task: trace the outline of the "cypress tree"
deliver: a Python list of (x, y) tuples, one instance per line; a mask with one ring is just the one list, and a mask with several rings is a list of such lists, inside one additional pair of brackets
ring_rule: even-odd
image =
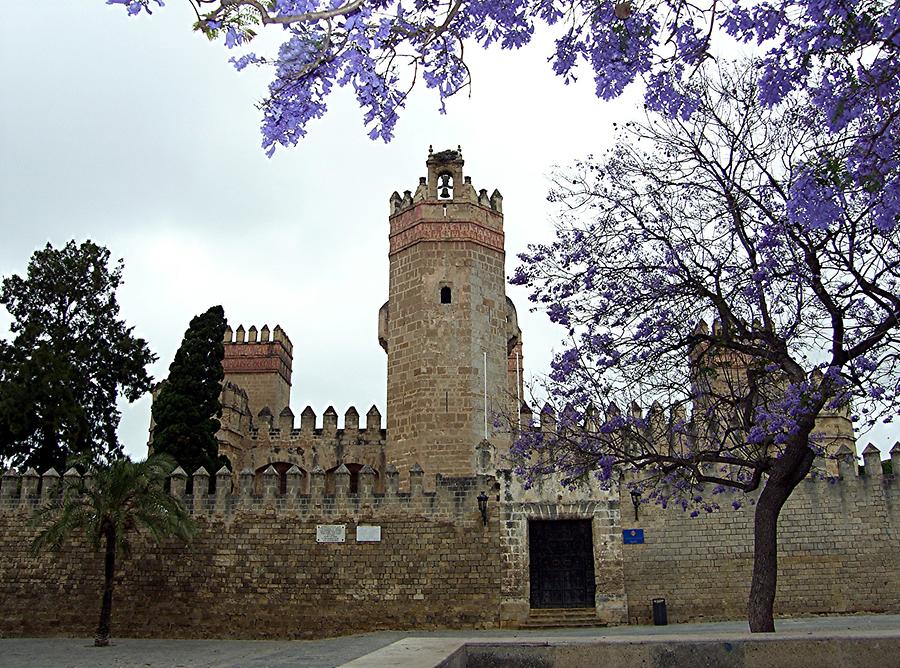
[(224, 459), (219, 457), (216, 435), (219, 429), (222, 410), (220, 399), (221, 384), (224, 378), (222, 363), (224, 352), (223, 337), (227, 325), (222, 306), (215, 306), (192, 319), (169, 370), (169, 376), (162, 384), (152, 406), (154, 426), (152, 444), (153, 452), (169, 454), (190, 474), (202, 465), (213, 475)]

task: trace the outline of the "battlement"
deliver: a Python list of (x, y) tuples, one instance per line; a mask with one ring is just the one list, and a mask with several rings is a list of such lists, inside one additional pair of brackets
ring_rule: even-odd
[[(693, 422), (693, 417), (684, 405), (671, 407), (667, 411), (656, 401), (646, 410), (635, 401), (631, 401), (626, 413), (612, 402), (605, 408), (605, 419), (595, 410), (588, 409), (585, 415), (576, 414), (570, 407), (563, 408), (559, 416), (548, 402), (538, 413), (538, 420), (534, 421), (534, 413), (527, 403), (522, 403), (519, 415), (519, 431), (524, 432), (539, 432), (563, 435), (581, 430), (598, 431), (603, 422), (616, 416), (626, 414), (634, 421), (634, 425), (647, 440), (660, 446), (667, 443), (671, 447), (678, 447), (694, 439), (702, 438), (706, 428)], [(816, 419), (816, 425), (812, 434), (825, 452), (824, 460), (817, 459), (817, 472), (832, 475), (837, 475), (836, 461), (846, 454), (856, 458), (855, 436), (848, 409), (844, 407), (833, 410), (823, 410)], [(900, 442), (891, 451), (893, 460)], [(874, 445), (870, 444), (866, 450), (878, 451)], [(674, 430), (674, 425), (682, 425), (678, 429)]]
[[(415, 191), (405, 190), (402, 197), (396, 190), (389, 198), (389, 213), (392, 218), (420, 203), (436, 203), (440, 205), (452, 203), (462, 203), (473, 204), (501, 215), (503, 197), (496, 188), (489, 196), (487, 189), (475, 190), (470, 176), (464, 176), (463, 169), (462, 149), (441, 151), (436, 153), (429, 146), (429, 154), (426, 163), (428, 174), (419, 178), (419, 183)], [(439, 215), (447, 216), (446, 207), (434, 209), (435, 218)]]
[[(232, 515), (243, 512), (265, 511), (305, 518), (321, 518), (350, 516), (372, 518), (384, 514), (415, 514), (434, 518), (457, 519), (478, 513), (477, 497), (482, 491), (494, 498), (497, 482), (493, 475), (450, 477), (435, 474), (434, 492), (425, 492), (424, 471), (416, 464), (409, 471), (409, 490), (399, 491), (400, 474), (394, 466), (388, 465), (383, 474), (383, 493), (375, 493), (376, 471), (365, 465), (358, 472), (358, 491), (351, 492), (351, 471), (343, 464), (328, 473), (318, 465), (307, 473), (295, 465), (286, 471), (286, 485), (281, 485), (278, 471), (271, 464), (262, 473), (262, 484), (254, 484), (255, 473), (248, 468), (235, 475), (224, 466), (215, 475), (215, 491), (210, 495), (210, 474), (202, 467), (192, 474), (194, 494), (185, 494), (188, 475), (180, 466), (170, 474), (172, 495), (181, 499), (194, 515)], [(882, 494), (893, 504), (900, 500), (900, 475), (883, 473), (880, 451), (870, 443), (863, 452), (864, 464), (861, 475), (856, 459), (848, 448), (838, 452), (839, 477), (823, 480), (809, 479), (807, 485), (816, 485), (820, 496), (833, 495), (841, 496), (851, 492), (867, 495)], [(21, 473), (6, 470), (0, 479), (0, 513), (31, 515), (38, 506), (58, 498), (64, 488), (76, 485), (83, 478), (76, 469), (70, 469), (60, 476), (53, 468), (40, 475), (32, 468)], [(890, 452), (893, 471), (900, 471), (900, 442), (896, 442)], [(332, 476), (334, 493), (326, 494), (326, 476)], [(519, 485), (506, 474), (507, 484)]]
[[(224, 466), (215, 475), (215, 492), (210, 494), (210, 474), (202, 467), (192, 474), (194, 494), (185, 494), (188, 475), (180, 466), (169, 475), (171, 494), (180, 499), (193, 516), (231, 517), (244, 513), (272, 513), (304, 519), (322, 519), (355, 517), (376, 520), (380, 517), (417, 516), (435, 519), (481, 521), (477, 497), (482, 493), (494, 493), (496, 482), (492, 476), (452, 477), (435, 474), (435, 492), (425, 491), (424, 472), (417, 464), (409, 470), (409, 491), (400, 491), (398, 470), (389, 465), (384, 473), (384, 493), (375, 493), (375, 470), (365, 465), (358, 473), (358, 492), (351, 492), (351, 471), (342, 465), (330, 473), (317, 466), (307, 473), (295, 466), (288, 469), (286, 489), (280, 488), (278, 471), (271, 465), (262, 473), (262, 485), (254, 484), (255, 473), (246, 468), (236, 476)], [(82, 478), (76, 470), (70, 469), (62, 478), (52, 469), (40, 476), (32, 468), (21, 475), (7, 471), (0, 482), (0, 513), (30, 515), (39, 506), (59, 497), (64, 486), (74, 486)], [(326, 493), (326, 476), (332, 476), (334, 493)]]
[(344, 413), (342, 429), (338, 427), (338, 415), (333, 406), (329, 406), (322, 416), (321, 426), (317, 426), (317, 415), (310, 405), (301, 412), (299, 427), (295, 425), (295, 416), (290, 407), (284, 407), (276, 418), (269, 408), (265, 407), (258, 412), (247, 434), (251, 440), (290, 441), (300, 441), (314, 438), (331, 439), (339, 438), (364, 442), (384, 441), (381, 412), (373, 405), (366, 414), (366, 421), (364, 426), (360, 429), (360, 414), (354, 406), (349, 407)]
[(292, 355), (293, 347), (291, 340), (280, 326), (276, 325), (274, 329), (270, 331), (268, 325), (264, 325), (258, 330), (255, 326), (251, 326), (246, 331), (243, 325), (239, 325), (237, 330), (233, 331), (230, 326), (226, 326), (223, 341), (226, 344), (249, 344), (280, 343), (285, 349), (289, 355)]

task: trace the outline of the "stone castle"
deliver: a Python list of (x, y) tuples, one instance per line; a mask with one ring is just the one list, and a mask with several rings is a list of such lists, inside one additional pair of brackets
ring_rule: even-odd
[[(500, 191), (475, 190), (470, 177), (464, 175), (461, 150), (449, 150), (427, 156), (427, 176), (421, 177), (415, 192), (392, 193), (389, 203), (389, 297), (378, 313), (378, 340), (387, 355), (387, 429), (382, 428), (382, 416), (376, 405), (368, 409), (363, 426), (356, 406), (345, 410), (342, 429), (335, 408), (330, 406), (323, 413), (321, 427), (311, 405), (303, 408), (298, 427), (290, 402), (293, 344), (281, 327), (227, 328), (225, 336), (223, 411), (219, 451), (228, 458), (234, 471), (250, 470), (258, 482), (270, 465), (277, 471), (282, 491), (287, 487), (287, 473), (294, 465), (305, 475), (319, 467), (326, 472), (326, 491), (334, 490), (334, 472), (343, 465), (349, 470), (352, 492), (357, 489), (359, 472), (368, 465), (375, 476), (375, 490), (382, 491), (387, 466), (396, 467), (405, 482), (408, 470), (415, 465), (450, 477), (491, 472), (502, 466), (516, 428), (529, 428), (533, 411), (523, 403), (523, 344), (514, 304), (506, 294), (502, 199)], [(836, 475), (834, 456), (842, 446), (856, 453), (853, 430), (847, 409), (823, 414), (817, 425), (829, 457), (820, 459), (821, 467)], [(717, 368), (714, 384), (732, 386), (744, 377), (744, 364), (733, 355), (705, 361)], [(546, 407), (539, 412), (545, 427), (552, 419)], [(650, 406), (648, 412), (656, 422), (658, 407)], [(642, 408), (633, 403), (630, 412), (640, 416)], [(701, 353), (695, 349), (690, 355), (693, 362)], [(709, 331), (702, 320), (697, 328)]]
[(356, 407), (345, 410), (341, 429), (334, 407), (325, 409), (320, 427), (313, 409), (307, 405), (298, 418), (289, 405), (293, 343), (280, 327), (226, 329), (220, 449), (236, 471), (251, 470), (258, 479), (270, 465), (278, 472), (282, 489), (292, 465), (306, 474), (318, 467), (325, 471), (328, 491), (333, 490), (333, 474), (342, 464), (351, 472), (351, 490), (357, 489), (359, 471), (368, 466), (374, 472), (377, 490), (382, 491), (387, 465), (397, 467), (404, 482), (412, 465), (451, 476), (461, 476), (496, 468), (511, 442), (510, 430), (496, 427), (496, 415), (518, 415), (523, 383), (522, 337), (514, 305), (506, 295), (502, 197), (499, 191), (475, 190), (469, 177), (464, 175), (461, 150), (428, 153), (427, 176), (421, 177), (415, 192), (393, 193), (390, 199), (389, 298), (377, 313), (378, 339), (387, 356), (387, 424), (384, 430), (380, 411), (374, 405), (367, 411), (363, 425)]
[[(667, 599), (670, 622), (738, 618), (745, 615), (753, 555), (753, 509), (745, 497), (734, 511), (726, 494), (718, 503), (726, 509), (693, 519), (680, 510), (635, 505), (626, 489), (604, 489), (591, 479), (573, 490), (549, 476), (526, 490), (506, 461), (512, 430), (495, 426), (493, 414), (515, 417), (513, 429), (557, 430), (554, 417), (542, 409), (538, 426), (530, 427), (532, 414), (522, 403), (523, 348), (515, 309), (505, 292), (502, 196), (472, 187), (459, 150), (428, 154), (427, 171), (416, 190), (390, 196), (390, 267), (388, 299), (378, 312), (378, 338), (388, 357), (386, 426), (377, 407), (369, 408), (363, 422), (355, 407), (345, 410), (342, 428), (334, 408), (325, 409), (320, 425), (311, 407), (300, 412), (299, 427), (289, 403), (293, 345), (281, 327), (227, 331), (220, 448), (235, 472), (173, 471), (170, 491), (190, 509), (201, 529), (191, 544), (139, 542), (119, 574), (113, 634), (167, 637), (309, 637), (389, 628), (488, 627), (649, 623), (653, 598)], [(900, 611), (900, 480), (883, 472), (877, 447), (864, 449), (865, 475), (859, 476), (852, 428), (845, 412), (821, 420), (835, 476), (831, 481), (809, 477), (791, 495), (779, 520), (779, 581), (776, 615)], [(60, 555), (29, 556), (27, 547), (35, 531), (27, 518), (77, 472), (28, 472), (6, 472), (0, 484), (0, 635), (90, 634), (102, 581), (102, 558), (78, 538)], [(722, 361), (721, 378), (737, 371), (734, 359)], [(900, 471), (899, 443), (891, 451), (894, 472)]]

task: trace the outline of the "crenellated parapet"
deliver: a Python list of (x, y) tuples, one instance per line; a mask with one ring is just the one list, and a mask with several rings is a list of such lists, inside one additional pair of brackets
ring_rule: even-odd
[(297, 425), (293, 411), (288, 407), (282, 408), (277, 419), (267, 405), (260, 410), (247, 431), (247, 435), (251, 441), (266, 442), (292, 442), (301, 441), (305, 443), (322, 442), (336, 442), (340, 440), (350, 443), (381, 443), (384, 439), (385, 431), (382, 427), (382, 415), (374, 404), (367, 413), (364, 425), (360, 426), (360, 415), (353, 405), (344, 412), (342, 426), (339, 427), (338, 415), (334, 407), (330, 406), (324, 412), (321, 422), (317, 422), (317, 415), (309, 405), (301, 413), (299, 426)]
[[(274, 509), (279, 512), (307, 517), (325, 517), (331, 515), (371, 515), (380, 511), (423, 514), (430, 517), (458, 518), (478, 511), (477, 496), (482, 492), (490, 493), (502, 489), (500, 500), (518, 503), (539, 503), (550, 499), (564, 504), (611, 498), (618, 492), (599, 486), (593, 479), (565, 490), (554, 477), (527, 489), (519, 478), (506, 471), (499, 476), (505, 481), (501, 487), (494, 475), (451, 477), (434, 474), (434, 491), (426, 491), (425, 471), (416, 463), (408, 472), (408, 486), (401, 492), (399, 470), (388, 464), (382, 473), (384, 483), (380, 492), (375, 482), (379, 472), (366, 465), (357, 472), (358, 486), (350, 487), (351, 471), (344, 464), (329, 472), (319, 465), (305, 471), (295, 466), (286, 471), (287, 485), (281, 485), (278, 471), (271, 465), (262, 472), (262, 484), (255, 484), (256, 474), (248, 468), (234, 474), (225, 467), (211, 475), (202, 467), (190, 475), (178, 466), (170, 475), (170, 493), (182, 500), (193, 513), (225, 515), (255, 509)], [(885, 474), (880, 450), (871, 443), (863, 451), (864, 465), (860, 466), (852, 452), (845, 448), (838, 452), (839, 476), (828, 479), (812, 479), (804, 484), (816, 486), (818, 496), (856, 494), (861, 498), (883, 495), (886, 503), (894, 507), (900, 500), (900, 474)], [(38, 506), (57, 500), (64, 489), (73, 487), (83, 478), (77, 470), (70, 469), (62, 476), (52, 468), (41, 474), (30, 468), (22, 473), (7, 469), (0, 477), (0, 511), (7, 513), (32, 513)], [(900, 441), (889, 450), (893, 471), (900, 471)], [(335, 482), (330, 493), (325, 479), (333, 474)], [(186, 494), (188, 477), (193, 481), (193, 494)]]
[[(257, 485), (264, 469), (269, 465), (275, 465), (281, 478), (283, 487), (287, 469), (294, 465), (306, 473), (317, 466), (330, 471), (344, 463), (355, 467), (353, 473), (355, 477), (358, 467), (366, 465), (374, 468), (378, 477), (385, 466), (383, 449), (386, 439), (386, 432), (382, 425), (382, 416), (377, 407), (372, 406), (361, 420), (358, 409), (352, 406), (345, 411), (341, 420), (334, 407), (329, 406), (319, 418), (310, 405), (305, 408), (297, 419), (290, 407), (285, 406), (277, 414), (265, 405), (246, 425), (238, 438), (228, 438), (224, 426), (231, 423), (224, 418), (228, 411), (223, 411), (223, 428), (220, 432), (220, 442), (228, 440), (229, 448), (219, 448), (236, 470), (247, 468), (255, 472)], [(329, 477), (329, 490), (333, 483)], [(383, 484), (379, 478), (379, 487)]]
[[(834, 507), (842, 507), (850, 500), (847, 511), (857, 513), (879, 513), (878, 508), (888, 508), (888, 516), (900, 517), (898, 513), (900, 498), (900, 473), (886, 474), (880, 449), (870, 443), (863, 451), (864, 466), (860, 466), (854, 453), (843, 447), (836, 455), (837, 475), (830, 477), (808, 477), (797, 490), (797, 496), (816, 498), (815, 505), (827, 504)], [(627, 485), (605, 485), (590, 475), (574, 485), (561, 484), (562, 474), (548, 474), (534, 479), (531, 484), (525, 484), (524, 480), (508, 471), (499, 473), (502, 493), (507, 502), (518, 504), (557, 504), (554, 513), (561, 513), (568, 505), (619, 500), (623, 516), (633, 515), (632, 502)], [(725, 514), (731, 512), (732, 501), (739, 500), (737, 507), (748, 506), (748, 499), (755, 499), (759, 491), (748, 494), (725, 487), (723, 492), (704, 498), (707, 503), (717, 503)], [(892, 471), (900, 471), (900, 441), (889, 450)], [(655, 504), (649, 503), (647, 509), (656, 512)], [(672, 511), (680, 513), (680, 507)], [(642, 504), (641, 517), (645, 511)]]
[(250, 326), (246, 331), (243, 325), (239, 325), (236, 331), (229, 326), (226, 327), (223, 339), (223, 343), (240, 345), (241, 344), (254, 344), (277, 343), (284, 347), (288, 354), (292, 356), (293, 348), (291, 340), (279, 324), (275, 326), (274, 330), (270, 330), (268, 325), (264, 325), (259, 329), (255, 326)]
[[(401, 492), (398, 471), (392, 467), (386, 469), (384, 491), (375, 491), (376, 472), (368, 466), (358, 472), (359, 484), (351, 490), (349, 469), (343, 465), (334, 472), (336, 483), (330, 492), (326, 485), (326, 471), (319, 466), (306, 473), (295, 467), (287, 471), (288, 485), (281, 487), (277, 470), (270, 466), (262, 473), (262, 484), (255, 484), (255, 474), (247, 468), (235, 476), (224, 467), (213, 476), (201, 467), (190, 476), (180, 466), (170, 473), (170, 491), (194, 515), (227, 519), (245, 513), (273, 513), (303, 520), (328, 520), (332, 518), (362, 518), (375, 521), (380, 517), (408, 516), (450, 521), (480, 521), (478, 495), (495, 489), (495, 479), (490, 476), (455, 477), (434, 476), (434, 491), (425, 491), (425, 474), (418, 465), (409, 470), (409, 487)], [(23, 474), (5, 472), (0, 480), (0, 513), (30, 515), (40, 506), (58, 498), (63, 488), (60, 477), (52, 468), (42, 476), (30, 469)], [(66, 473), (64, 485), (75, 485), (79, 479), (78, 472)], [(188, 477), (193, 478), (192, 493), (186, 493)], [(210, 492), (210, 478), (215, 478), (214, 491)]]
[[(380, 517), (408, 516), (450, 521), (480, 520), (478, 497), (481, 492), (490, 493), (496, 486), (492, 476), (448, 477), (437, 474), (433, 476), (433, 491), (426, 491), (425, 472), (417, 465), (408, 472), (409, 485), (401, 491), (400, 475), (396, 468), (389, 466), (383, 474), (385, 479), (382, 491), (376, 484), (377, 472), (367, 465), (358, 471), (358, 485), (351, 487), (351, 471), (343, 464), (330, 473), (318, 466), (305, 473), (295, 466), (287, 472), (287, 485), (281, 486), (278, 472), (272, 465), (263, 472), (261, 485), (252, 483), (256, 476), (249, 470), (242, 471), (236, 480), (226, 471), (220, 472), (214, 493), (203, 494), (205, 477), (199, 480), (195, 477), (194, 489), (200, 491), (190, 495), (184, 494), (182, 484), (174, 484), (172, 488), (194, 515), (231, 517), (241, 513), (263, 512), (295, 517), (300, 521), (307, 520), (327, 521), (331, 518), (359, 518), (375, 522)], [(330, 487), (326, 479), (331, 476), (335, 480)]]
[[(653, 402), (646, 410), (633, 400), (626, 411), (643, 436), (662, 450), (669, 448), (677, 451), (702, 438), (704, 433), (702, 426), (697, 424), (685, 405), (677, 405), (664, 409), (659, 402)], [(822, 449), (825, 456), (816, 460), (816, 473), (834, 476), (838, 474), (837, 454), (843, 451), (851, 453), (854, 458), (857, 454), (855, 437), (847, 406), (833, 410), (823, 410), (817, 419), (812, 437)], [(571, 409), (564, 408), (558, 417), (554, 408), (548, 402), (538, 413), (538, 420), (534, 419), (534, 411), (524, 402), (519, 410), (519, 428), (520, 432), (535, 431), (561, 435), (583, 430), (596, 431), (604, 421), (622, 413), (618, 406), (611, 404), (605, 409), (605, 419), (600, 417), (596, 410), (589, 409), (586, 415), (579, 415), (577, 422), (565, 414)]]
[(428, 175), (420, 178), (415, 193), (407, 189), (402, 195), (395, 191), (390, 198), (390, 256), (421, 242), (457, 241), (474, 243), (503, 253), (504, 242), (502, 206), (503, 197), (496, 188), (489, 196), (487, 189), (476, 190), (469, 176), (464, 176), (462, 152), (458, 146), (457, 150), (446, 150), (435, 153), (430, 147), (426, 163)]

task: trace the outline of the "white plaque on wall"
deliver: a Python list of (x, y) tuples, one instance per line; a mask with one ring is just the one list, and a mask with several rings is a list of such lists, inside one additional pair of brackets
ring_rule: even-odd
[(346, 525), (340, 524), (342, 525), (317, 525), (316, 541), (319, 543), (341, 543), (345, 542), (346, 529)]
[(366, 526), (361, 525), (356, 528), (356, 538), (357, 542), (381, 542), (381, 526), (365, 525)]

